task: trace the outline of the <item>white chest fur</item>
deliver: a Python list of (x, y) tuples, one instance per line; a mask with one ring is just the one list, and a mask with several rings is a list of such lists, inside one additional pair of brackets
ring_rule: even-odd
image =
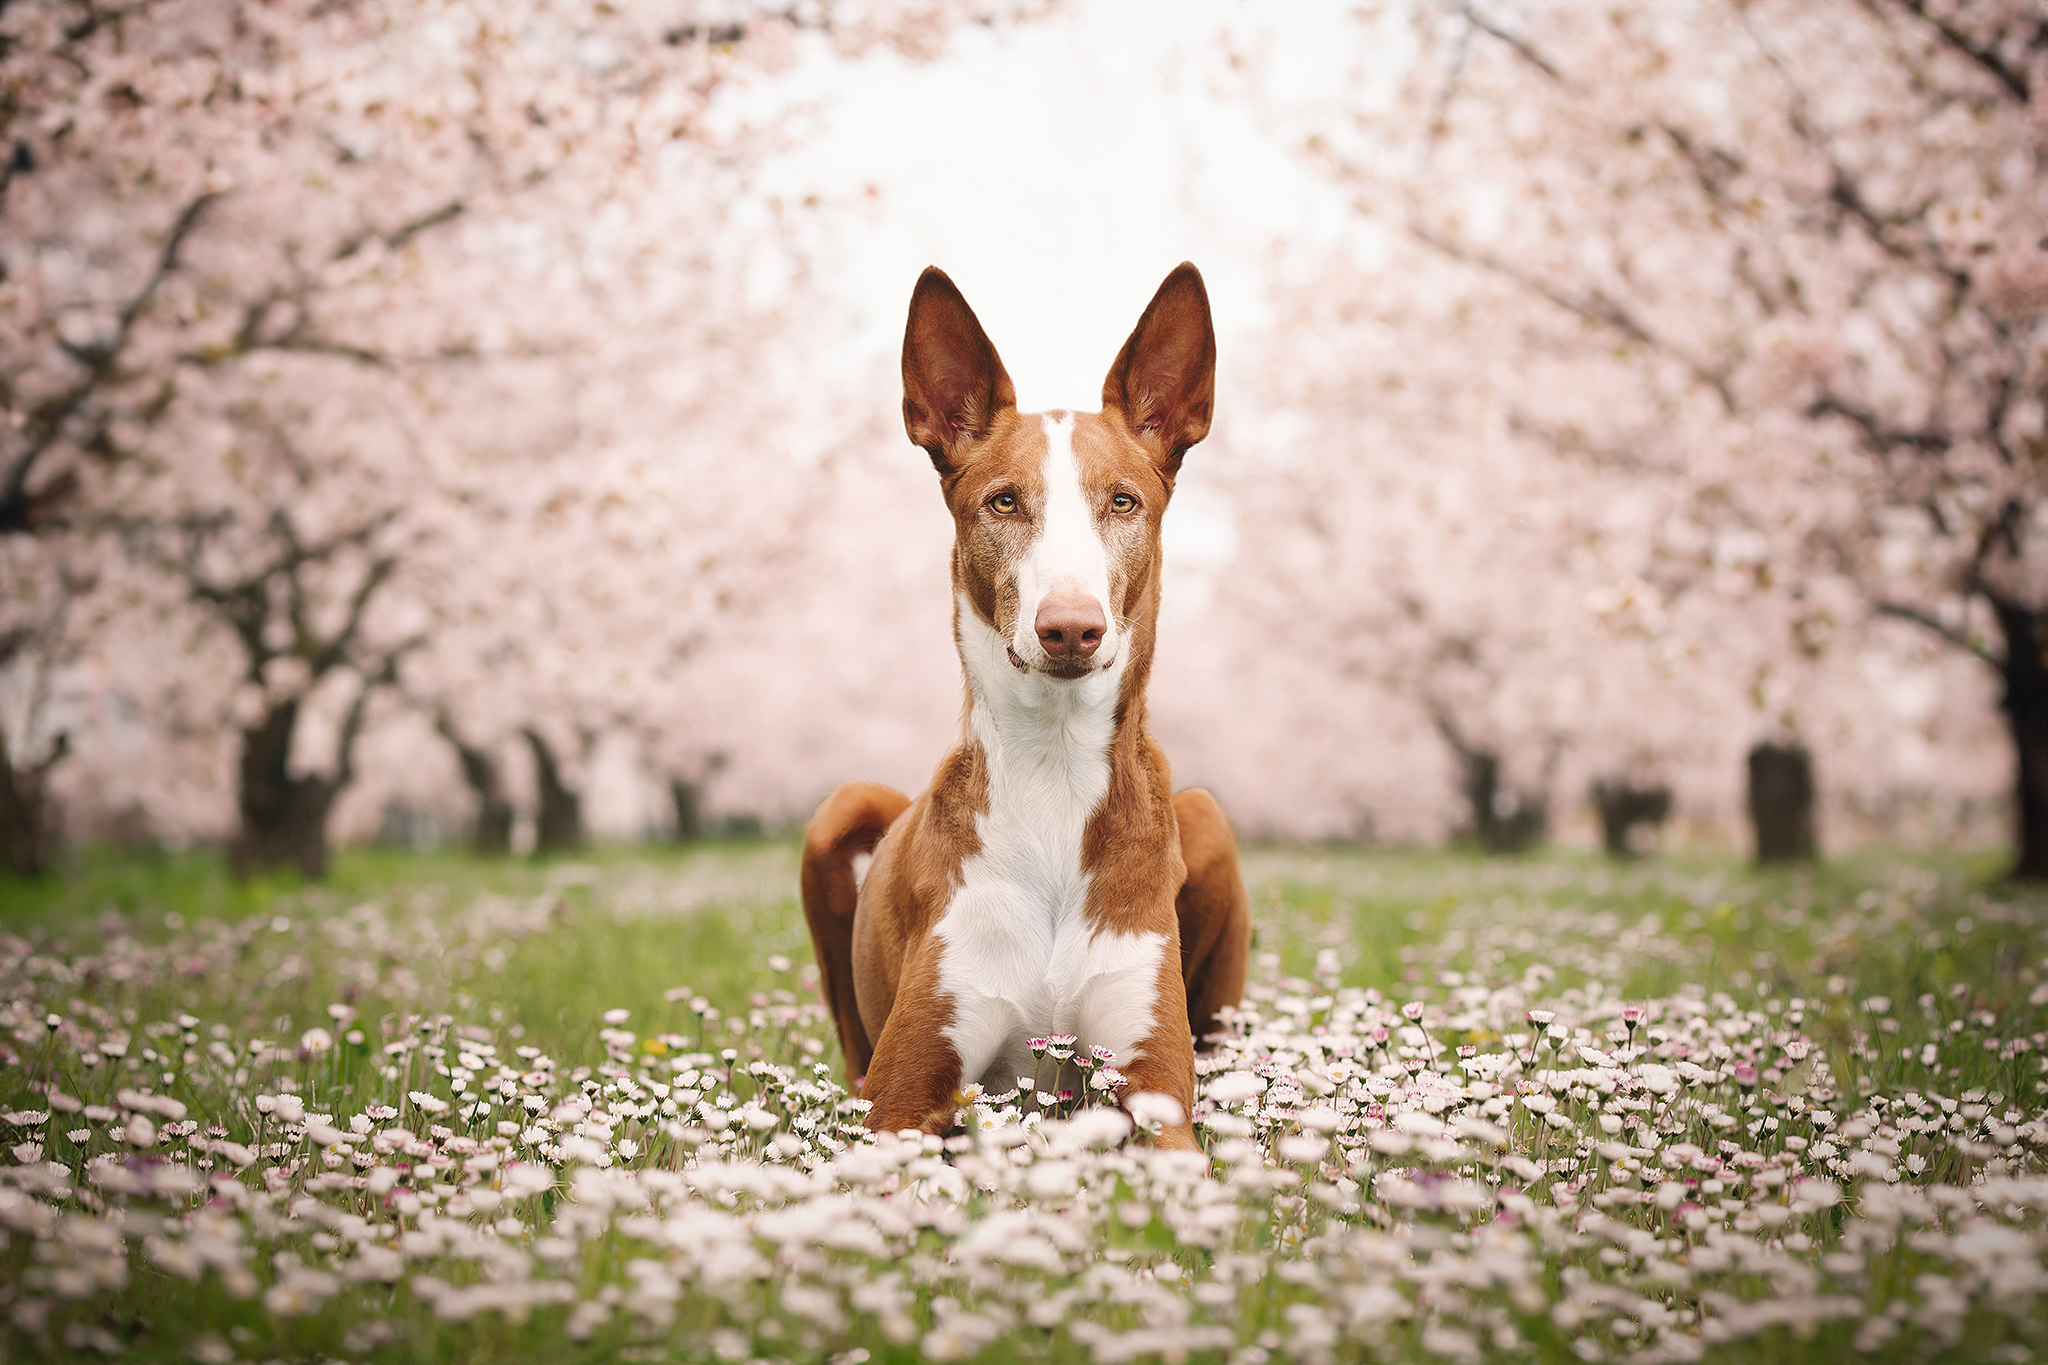
[(939, 983), (952, 1000), (953, 1020), (945, 1032), (962, 1062), (962, 1077), (1002, 1091), (1033, 1070), (1029, 1038), (1065, 1032), (1115, 1053), (1115, 1065), (1127, 1066), (1152, 1028), (1164, 934), (1093, 932), (1085, 914), (1091, 878), (1082, 865), (1082, 845), (1089, 819), (1106, 794), (1121, 663), (1074, 682), (1018, 673), (1007, 661), (1005, 642), (962, 601), (958, 609), (962, 649), (974, 695), (969, 724), (988, 761), (988, 810), (977, 821), (982, 849), (962, 862), (959, 885), (933, 932), (941, 941)]

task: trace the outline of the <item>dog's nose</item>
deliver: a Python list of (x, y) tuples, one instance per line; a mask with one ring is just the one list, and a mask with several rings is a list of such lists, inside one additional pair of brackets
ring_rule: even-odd
[(1071, 661), (1090, 658), (1100, 646), (1107, 624), (1101, 607), (1090, 595), (1051, 595), (1040, 606), (1035, 621), (1035, 630), (1041, 645), (1048, 656), (1057, 661)]

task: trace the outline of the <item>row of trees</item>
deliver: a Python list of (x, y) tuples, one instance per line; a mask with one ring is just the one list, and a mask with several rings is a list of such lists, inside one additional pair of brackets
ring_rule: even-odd
[(2041, 651), (2048, 278), (2047, 18), (2033, 5), (1907, 0), (1446, 4), (1358, 9), (1356, 75), (1337, 97), (1310, 101), (1264, 73), (1256, 43), (1235, 54), (1248, 93), (1345, 195), (1357, 215), (1353, 245), (1308, 275), (1262, 380), (1306, 430), (1244, 462), (1237, 490), (1272, 545), (1287, 526), (1296, 547), (1241, 590), (1250, 611), (1280, 616), (1305, 582), (1341, 601), (1324, 668), (1407, 700), (1449, 751), (1476, 807), (1471, 825), (1504, 841), (1564, 765), (1616, 792), (1651, 789), (1688, 770), (1726, 789), (1752, 741), (1824, 750), (1830, 772), (1851, 783), (1907, 767), (1983, 769), (1996, 705), (2012, 760), (2017, 874), (2048, 876), (2048, 702)]
[[(76, 828), (231, 837), (237, 866), (322, 869), (338, 803), (467, 793), (479, 846), (505, 847), (522, 806), (543, 845), (574, 838), (598, 750), (623, 742), (691, 820), (715, 772), (779, 816), (848, 775), (917, 782), (953, 709), (941, 516), (900, 438), (887, 366), (818, 373), (839, 319), (811, 263), (828, 258), (837, 205), (766, 196), (756, 181), (792, 133), (726, 98), (794, 62), (940, 50), (957, 24), (1030, 18), (1022, 4), (808, 2), (785, 8), (534, 0), (484, 4), (20, 0), (0, 10), (0, 314), (0, 559), (0, 828), (17, 867), (42, 857), (52, 791)], [(1620, 844), (1660, 810), (1730, 808), (1750, 753), (1816, 752), (1837, 792), (1972, 786), (2000, 739), (2013, 760), (2018, 872), (2048, 876), (2048, 678), (2040, 646), (2046, 194), (2041, 106), (2048, 20), (2004, 0), (1720, 0), (1706, 5), (1440, 2), (1359, 6), (1341, 36), (1359, 69), (1331, 98), (1305, 98), (1262, 59), (1257, 27), (1213, 36), (1210, 75), (1342, 193), (1355, 217), (1340, 250), (1275, 253), (1270, 332), (1226, 351), (1218, 431), (1190, 463), (1168, 531), (1207, 500), (1235, 530), (1228, 569), (1197, 575), (1171, 548), (1156, 714), (1181, 777), (1215, 786), (1251, 831), (1411, 835), (1458, 825), (1503, 848), (1533, 836), (1556, 790), (1588, 790)], [(869, 648), (862, 629), (905, 621), (903, 648)]]
[[(605, 731), (630, 727), (685, 784), (709, 761), (666, 679), (780, 570), (808, 512), (792, 460), (735, 460), (790, 421), (782, 395), (760, 378), (781, 361), (792, 309), (809, 301), (799, 248), (815, 214), (748, 194), (747, 176), (784, 141), (781, 129), (714, 117), (718, 92), (790, 61), (806, 35), (851, 56), (882, 43), (924, 53), (963, 17), (1001, 18), (1006, 5), (581, 3), (153, 3), (29, 0), (1, 12), (0, 314), (0, 679), (0, 823), (15, 867), (43, 861), (53, 778), (74, 771), (76, 817), (104, 825), (132, 803), (173, 833), (205, 832), (214, 789), (234, 791), (234, 864), (323, 871), (334, 802), (355, 783), (365, 731), (400, 713), (428, 720), (450, 743), (482, 809), (478, 839), (500, 843), (509, 827), (498, 768), (508, 739), (525, 743), (540, 771), (542, 838), (561, 839), (578, 823), (561, 769)], [(747, 498), (781, 509), (780, 524), (730, 515)]]

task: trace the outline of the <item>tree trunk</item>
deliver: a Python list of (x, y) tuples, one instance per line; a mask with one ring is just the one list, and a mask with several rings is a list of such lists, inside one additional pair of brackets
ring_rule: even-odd
[(1648, 825), (1654, 832), (1670, 815), (1672, 797), (1669, 787), (1638, 787), (1628, 782), (1599, 780), (1593, 784), (1592, 795), (1601, 822), (1605, 852), (1620, 859), (1639, 856), (1642, 851), (1633, 843), (1633, 834), (1638, 827)]
[(1465, 771), (1465, 793), (1471, 809), (1473, 834), (1488, 853), (1522, 853), (1541, 840), (1548, 824), (1542, 804), (1502, 783), (1498, 756), (1486, 750), (1470, 750), (1462, 754)]
[(48, 777), (69, 750), (64, 736), (59, 736), (48, 758), (31, 767), (16, 768), (4, 735), (0, 733), (0, 861), (8, 873), (27, 879), (39, 878), (48, 871), (55, 833), (53, 812), (48, 793)]
[(499, 766), (492, 754), (465, 742), (445, 717), (437, 721), (437, 730), (456, 752), (463, 775), (477, 802), (477, 810), (471, 831), (470, 846), (479, 855), (492, 856), (510, 854), (514, 822), (514, 809), (504, 791)]
[(1809, 862), (1817, 857), (1816, 816), (1816, 787), (1811, 755), (1803, 745), (1758, 743), (1748, 753), (1748, 808), (1755, 836), (1756, 860), (1763, 864)]
[(2042, 658), (2044, 642), (2038, 615), (2019, 604), (1993, 597), (1992, 604), (2005, 639), (2002, 706), (2008, 722), (2015, 750), (2014, 828), (2015, 858), (2009, 875), (2016, 879), (2048, 880), (2048, 661)]
[(552, 749), (536, 729), (527, 728), (523, 733), (533, 754), (538, 794), (538, 808), (536, 820), (536, 852), (558, 852), (581, 847), (584, 841), (580, 795), (565, 784)]
[(293, 776), (289, 763), (299, 706), (297, 698), (278, 703), (257, 725), (243, 730), (239, 794), (240, 827), (230, 852), (231, 868), (242, 879), (261, 871), (282, 868), (295, 869), (310, 881), (324, 877), (329, 857), (326, 821), (343, 782), (315, 775)]
[(680, 843), (696, 842), (703, 836), (701, 803), (703, 794), (701, 783), (672, 776), (669, 782), (675, 825), (673, 838)]
[(1547, 831), (1547, 802), (1541, 794), (1530, 796), (1503, 783), (1498, 754), (1468, 742), (1461, 727), (1447, 711), (1436, 708), (1434, 717), (1438, 730), (1456, 756), (1462, 769), (1462, 787), (1471, 812), (1470, 825), (1456, 836), (1471, 836), (1488, 853), (1520, 853), (1539, 842)]

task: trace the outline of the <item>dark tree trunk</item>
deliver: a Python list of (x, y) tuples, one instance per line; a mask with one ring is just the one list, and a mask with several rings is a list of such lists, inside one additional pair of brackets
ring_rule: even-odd
[(56, 827), (48, 791), (48, 777), (69, 751), (65, 736), (59, 736), (49, 756), (39, 764), (16, 769), (4, 735), (0, 735), (0, 861), (7, 871), (21, 878), (38, 878), (48, 872)]
[(335, 799), (347, 779), (291, 774), (290, 757), (300, 702), (295, 698), (279, 703), (256, 725), (243, 731), (239, 792), (240, 826), (229, 855), (236, 876), (246, 878), (260, 871), (284, 868), (295, 869), (308, 879), (324, 878), (328, 863), (327, 820)]
[(1547, 802), (1542, 793), (1526, 793), (1504, 783), (1498, 754), (1468, 742), (1462, 729), (1448, 712), (1438, 709), (1434, 715), (1437, 728), (1458, 759), (1462, 770), (1462, 788), (1470, 809), (1470, 824), (1462, 833), (1476, 840), (1488, 854), (1521, 853), (1541, 841), (1547, 831)]
[(2004, 659), (2001, 669), (2005, 689), (2001, 701), (2012, 736), (2015, 753), (2014, 828), (2015, 856), (2010, 875), (2015, 879), (2048, 880), (2048, 662), (2041, 655), (2045, 643), (2039, 616), (2019, 604), (1993, 597), (1992, 604), (2005, 639)]
[(580, 848), (584, 841), (580, 795), (565, 784), (553, 750), (538, 731), (528, 727), (523, 733), (533, 754), (538, 795), (536, 852), (556, 852)]
[(669, 783), (675, 823), (674, 838), (679, 843), (695, 842), (703, 836), (701, 803), (703, 793), (700, 783), (672, 776)]
[(470, 838), (471, 850), (481, 855), (503, 855), (511, 852), (515, 810), (504, 791), (498, 763), (491, 754), (464, 741), (444, 716), (437, 723), (437, 730), (456, 752), (463, 775), (478, 804)]
[(1758, 743), (1748, 753), (1748, 808), (1755, 836), (1756, 859), (1760, 863), (1811, 862), (1817, 857), (1816, 788), (1811, 754), (1803, 745)]
[(1633, 842), (1634, 831), (1645, 824), (1654, 832), (1670, 815), (1672, 798), (1669, 787), (1637, 787), (1630, 783), (1601, 780), (1593, 784), (1592, 795), (1602, 826), (1604, 848), (1608, 854), (1621, 858), (1637, 857), (1642, 851)]
[(1465, 774), (1464, 791), (1470, 806), (1473, 835), (1488, 853), (1520, 853), (1542, 840), (1548, 823), (1542, 802), (1503, 784), (1498, 756), (1486, 750), (1469, 750), (1461, 753)]

